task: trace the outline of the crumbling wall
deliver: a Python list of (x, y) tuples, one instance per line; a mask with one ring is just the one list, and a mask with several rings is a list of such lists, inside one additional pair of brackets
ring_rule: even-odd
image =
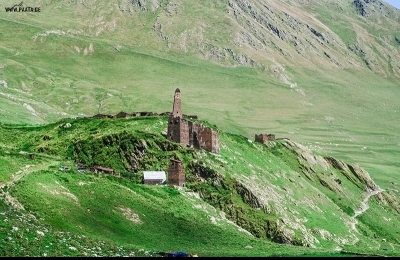
[(256, 133), (255, 138), (255, 142), (259, 142), (264, 144), (270, 140), (275, 140), (275, 135), (273, 134), (261, 134), (257, 135)]
[(200, 149), (202, 149), (215, 153), (219, 153), (219, 136), (218, 132), (212, 129), (201, 125), (198, 129), (198, 136)]
[(182, 119), (181, 98), (181, 94), (179, 88), (175, 89), (174, 99), (173, 110), (169, 117), (168, 127), (167, 134), (167, 139), (174, 142), (198, 149), (203, 149), (215, 153), (219, 153), (219, 136), (218, 132), (213, 130), (198, 123), (189, 121)]
[(109, 119), (120, 118), (137, 117), (148, 116), (164, 116), (172, 114), (169, 112), (165, 112), (160, 114), (153, 112), (135, 112), (129, 113), (122, 111), (116, 114), (97, 114), (93, 116), (89, 117), (84, 117), (87, 118), (104, 119), (109, 118)]
[(257, 135), (256, 133), (255, 138), (255, 142), (264, 143), (266, 143), (268, 140), (268, 138), (266, 134), (261, 134)]
[(213, 130), (210, 131), (212, 131), (211, 134), (212, 141), (210, 142), (212, 143), (211, 150), (212, 153), (216, 153), (219, 154), (219, 150), (220, 146), (219, 141), (219, 133), (217, 131)]
[(195, 122), (189, 122), (189, 143), (190, 147), (197, 148), (195, 149), (200, 149), (200, 147), (198, 137), (198, 129), (200, 125), (201, 124), (199, 124)]
[(186, 145), (186, 146), (190, 146), (190, 144), (189, 139), (190, 141), (189, 134), (189, 122), (185, 120), (180, 119), (179, 132), (180, 130), (180, 143)]

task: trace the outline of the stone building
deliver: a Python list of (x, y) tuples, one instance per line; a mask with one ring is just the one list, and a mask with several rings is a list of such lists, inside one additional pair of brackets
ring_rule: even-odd
[(168, 172), (168, 184), (170, 185), (174, 185), (178, 186), (185, 187), (185, 180), (186, 182), (185, 176), (184, 167), (182, 162), (178, 160), (172, 159), (170, 161)]
[(181, 93), (178, 87), (175, 91), (173, 107), (173, 111), (169, 117), (167, 137), (171, 141), (183, 144), (189, 147), (193, 147), (197, 149), (203, 149), (213, 153), (219, 153), (219, 133), (216, 131), (199, 123), (188, 121), (182, 118), (181, 99)]
[(263, 144), (269, 141), (270, 140), (275, 140), (275, 135), (273, 134), (261, 134), (257, 135), (256, 133), (255, 138), (255, 142), (263, 143)]

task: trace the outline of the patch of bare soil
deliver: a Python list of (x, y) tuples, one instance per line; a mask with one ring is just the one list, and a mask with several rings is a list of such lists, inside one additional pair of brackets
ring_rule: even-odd
[(126, 207), (120, 206), (116, 208), (122, 212), (125, 217), (129, 220), (135, 223), (139, 224), (144, 223), (140, 219), (138, 214), (132, 211), (132, 209)]

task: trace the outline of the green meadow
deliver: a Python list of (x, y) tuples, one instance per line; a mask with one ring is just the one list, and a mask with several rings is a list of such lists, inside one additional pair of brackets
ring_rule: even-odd
[[(68, 256), (157, 256), (157, 252), (183, 251), (204, 256), (345, 256), (358, 254), (377, 255), (395, 255), (399, 253), (396, 206), (395, 195), (390, 193), (377, 200), (370, 199), (369, 209), (356, 220), (352, 217), (364, 198), (365, 183), (332, 168), (324, 169), (324, 165), (310, 165), (295, 154), (300, 150), (286, 148), (285, 141), (277, 141), (266, 145), (253, 143), (243, 136), (220, 131), (221, 150), (219, 155), (184, 147), (167, 141), (161, 133), (166, 128), (167, 118), (160, 116), (122, 119), (67, 119), (42, 126), (26, 126), (2, 125), (1, 134), (3, 138), (0, 161), (3, 170), (1, 213), (5, 220), (2, 224), (2, 255), (13, 256), (29, 255)], [(142, 171), (148, 169), (167, 171), (170, 157), (180, 158), (185, 163), (187, 188), (179, 188), (166, 185), (141, 185)], [(80, 173), (74, 161), (83, 161), (88, 165), (101, 165), (115, 168), (121, 177), (113, 177), (106, 174)], [(132, 152), (143, 141), (146, 145), (145, 154), (139, 161), (137, 172), (131, 172), (125, 163), (125, 149)], [(278, 227), (279, 218), (294, 231), (291, 238), (297, 246), (271, 242), (280, 240), (284, 231)], [(257, 209), (255, 198), (267, 201), (264, 207)], [(351, 231), (350, 225), (355, 220), (358, 232)], [(245, 191), (239, 183), (243, 183), (250, 190)], [(62, 171), (61, 166), (67, 166), (70, 170)], [(337, 178), (341, 180), (340, 187), (336, 182)], [(28, 154), (35, 154), (33, 161)], [(284, 212), (290, 212), (293, 217)]]

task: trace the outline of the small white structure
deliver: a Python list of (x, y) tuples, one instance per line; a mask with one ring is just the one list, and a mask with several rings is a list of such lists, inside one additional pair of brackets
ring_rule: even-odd
[(143, 183), (146, 184), (165, 184), (166, 182), (166, 175), (165, 171), (143, 171)]

